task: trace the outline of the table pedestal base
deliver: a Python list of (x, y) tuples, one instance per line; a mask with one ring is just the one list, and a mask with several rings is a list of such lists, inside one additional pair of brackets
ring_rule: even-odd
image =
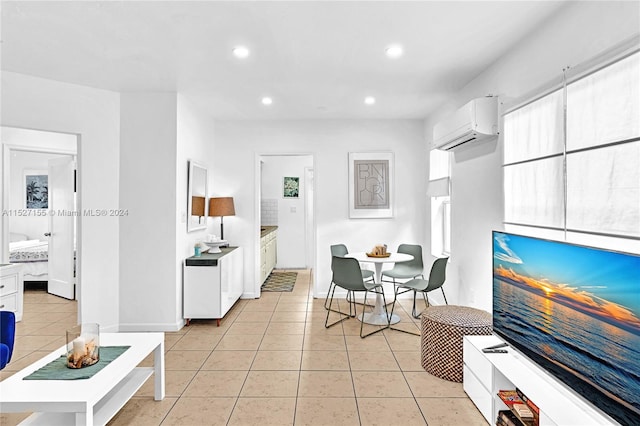
[[(367, 324), (384, 326), (388, 325), (386, 314), (383, 312), (382, 314), (370, 313), (366, 313), (358, 315), (357, 319)], [(400, 322), (400, 318), (397, 314), (392, 314), (390, 323), (393, 324)], [(362, 319), (364, 315), (364, 320)]]

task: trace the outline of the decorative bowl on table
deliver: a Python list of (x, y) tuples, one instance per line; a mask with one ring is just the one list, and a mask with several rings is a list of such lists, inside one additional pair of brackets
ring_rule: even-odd
[(391, 253), (387, 253), (389, 252), (382, 254), (367, 253), (365, 254), (369, 257), (378, 258), (385, 258), (390, 257)]
[(221, 252), (220, 247), (228, 245), (228, 241), (224, 240), (219, 240), (215, 241), (207, 241), (203, 243), (209, 247), (209, 253), (219, 253)]
[(372, 251), (365, 254), (369, 257), (380, 258), (385, 258), (390, 256), (390, 253), (387, 252), (387, 248), (386, 244), (379, 244), (381, 245), (377, 245), (371, 250)]
[(95, 323), (85, 323), (74, 327), (66, 331), (66, 337), (67, 367), (75, 369), (86, 367), (93, 365), (99, 361), (99, 351), (100, 347), (99, 340), (99, 324)]

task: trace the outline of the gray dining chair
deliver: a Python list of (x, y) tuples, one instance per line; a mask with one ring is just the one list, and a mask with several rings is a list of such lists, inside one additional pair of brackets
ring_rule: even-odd
[[(383, 296), (385, 315), (389, 318), (389, 316), (386, 305), (386, 299), (384, 299), (384, 291), (381, 284), (368, 281), (364, 281), (359, 263), (356, 259), (346, 257), (332, 256), (332, 270), (333, 274), (332, 283), (334, 284), (330, 296), (325, 323), (325, 328), (329, 328), (356, 315), (356, 305), (354, 297), (349, 303), (349, 314), (343, 313), (339, 309), (335, 310), (331, 309), (333, 302), (336, 287), (342, 288), (353, 294), (356, 292), (365, 292), (362, 314), (363, 316), (367, 307), (367, 298), (369, 291)], [(389, 322), (386, 327), (380, 328), (367, 334), (363, 334), (363, 327), (364, 321), (361, 321), (360, 333), (360, 337), (363, 338), (383, 330), (389, 327)], [(341, 318), (329, 325), (329, 317), (331, 312), (337, 312)], [(352, 306), (354, 314), (352, 316)]]
[[(397, 252), (412, 255), (413, 259), (409, 261), (394, 264), (393, 268), (382, 272), (382, 281), (394, 283), (394, 287), (398, 284), (397, 280), (405, 280), (420, 277), (424, 278), (423, 274), (424, 268), (422, 256), (422, 248), (420, 245), (406, 244), (401, 244), (398, 248)], [(391, 278), (391, 281), (383, 279), (386, 277)]]
[[(413, 291), (413, 303), (412, 316), (419, 319), (421, 315), (416, 312), (416, 297), (418, 292), (422, 293), (426, 307), (430, 306), (427, 293), (440, 288), (444, 298), (445, 304), (448, 304), (444, 290), (442, 287), (446, 279), (446, 268), (449, 257), (436, 259), (432, 265), (428, 280), (418, 278), (412, 279), (404, 283), (398, 283), (395, 288), (394, 295), (394, 301), (392, 305), (391, 314), (393, 314), (398, 295), (409, 291)], [(397, 330), (407, 332), (406, 330), (397, 329)]]
[[(348, 253), (347, 245), (341, 244), (330, 245), (331, 255), (334, 256), (345, 257)], [(363, 280), (368, 281), (374, 281), (374, 271), (369, 270), (365, 269), (361, 269), (362, 273)], [(329, 298), (329, 294), (334, 284), (331, 281), (325, 301), (325, 309), (328, 309), (327, 303)], [(348, 302), (351, 303), (353, 295), (349, 291), (346, 296)]]

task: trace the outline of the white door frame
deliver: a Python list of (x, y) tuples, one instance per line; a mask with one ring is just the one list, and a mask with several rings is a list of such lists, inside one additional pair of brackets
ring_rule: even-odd
[[(314, 167), (305, 167), (304, 171), (305, 175), (305, 246), (305, 263), (306, 267), (311, 269), (313, 274), (315, 270), (314, 266), (315, 256), (315, 234), (314, 230), (315, 210), (315, 188)], [(307, 196), (311, 193), (311, 197)]]
[[(254, 159), (254, 229), (259, 230), (261, 223), (261, 161), (262, 157), (303, 156), (311, 156), (314, 169), (316, 166), (316, 157), (314, 153), (304, 152), (256, 152)], [(253, 232), (254, 260), (254, 278), (253, 297), (259, 298), (261, 293), (260, 288), (262, 283), (259, 282), (261, 266), (260, 263), (260, 232)], [(313, 205), (312, 218), (312, 241), (305, 242), (305, 250), (311, 249), (313, 258), (312, 272), (314, 285), (314, 293), (315, 295), (316, 271), (316, 258), (315, 254), (316, 228), (316, 180), (314, 176), (313, 187), (313, 196), (312, 201)], [(309, 214), (305, 208), (305, 221)]]
[[(43, 153), (70, 155), (75, 156), (76, 166), (76, 209), (81, 212), (81, 193), (80, 189), (81, 163), (80, 159), (81, 145), (81, 135), (74, 133), (52, 131), (39, 129), (21, 128), (21, 129), (41, 132), (62, 134), (74, 136), (76, 139), (76, 149), (75, 151), (43, 146), (27, 146), (5, 143), (2, 144), (2, 158), (3, 172), (1, 177), (2, 181), (2, 195), (0, 202), (2, 211), (7, 210), (10, 202), (10, 171), (11, 155), (12, 151), (17, 151)], [(81, 254), (81, 238), (82, 220), (77, 220), (76, 227), (76, 298), (78, 302), (78, 307), (77, 311), (78, 319), (78, 323), (81, 323)], [(3, 215), (1, 223), (2, 232), (0, 236), (0, 261), (7, 264), (9, 260), (9, 216)], [(14, 126), (6, 125), (1, 127), (14, 128), (20, 128)]]

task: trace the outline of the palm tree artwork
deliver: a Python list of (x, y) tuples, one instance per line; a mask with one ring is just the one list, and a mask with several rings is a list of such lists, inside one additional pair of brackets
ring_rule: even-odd
[(26, 174), (25, 178), (26, 198), (26, 209), (44, 209), (48, 208), (48, 176), (45, 174)]

